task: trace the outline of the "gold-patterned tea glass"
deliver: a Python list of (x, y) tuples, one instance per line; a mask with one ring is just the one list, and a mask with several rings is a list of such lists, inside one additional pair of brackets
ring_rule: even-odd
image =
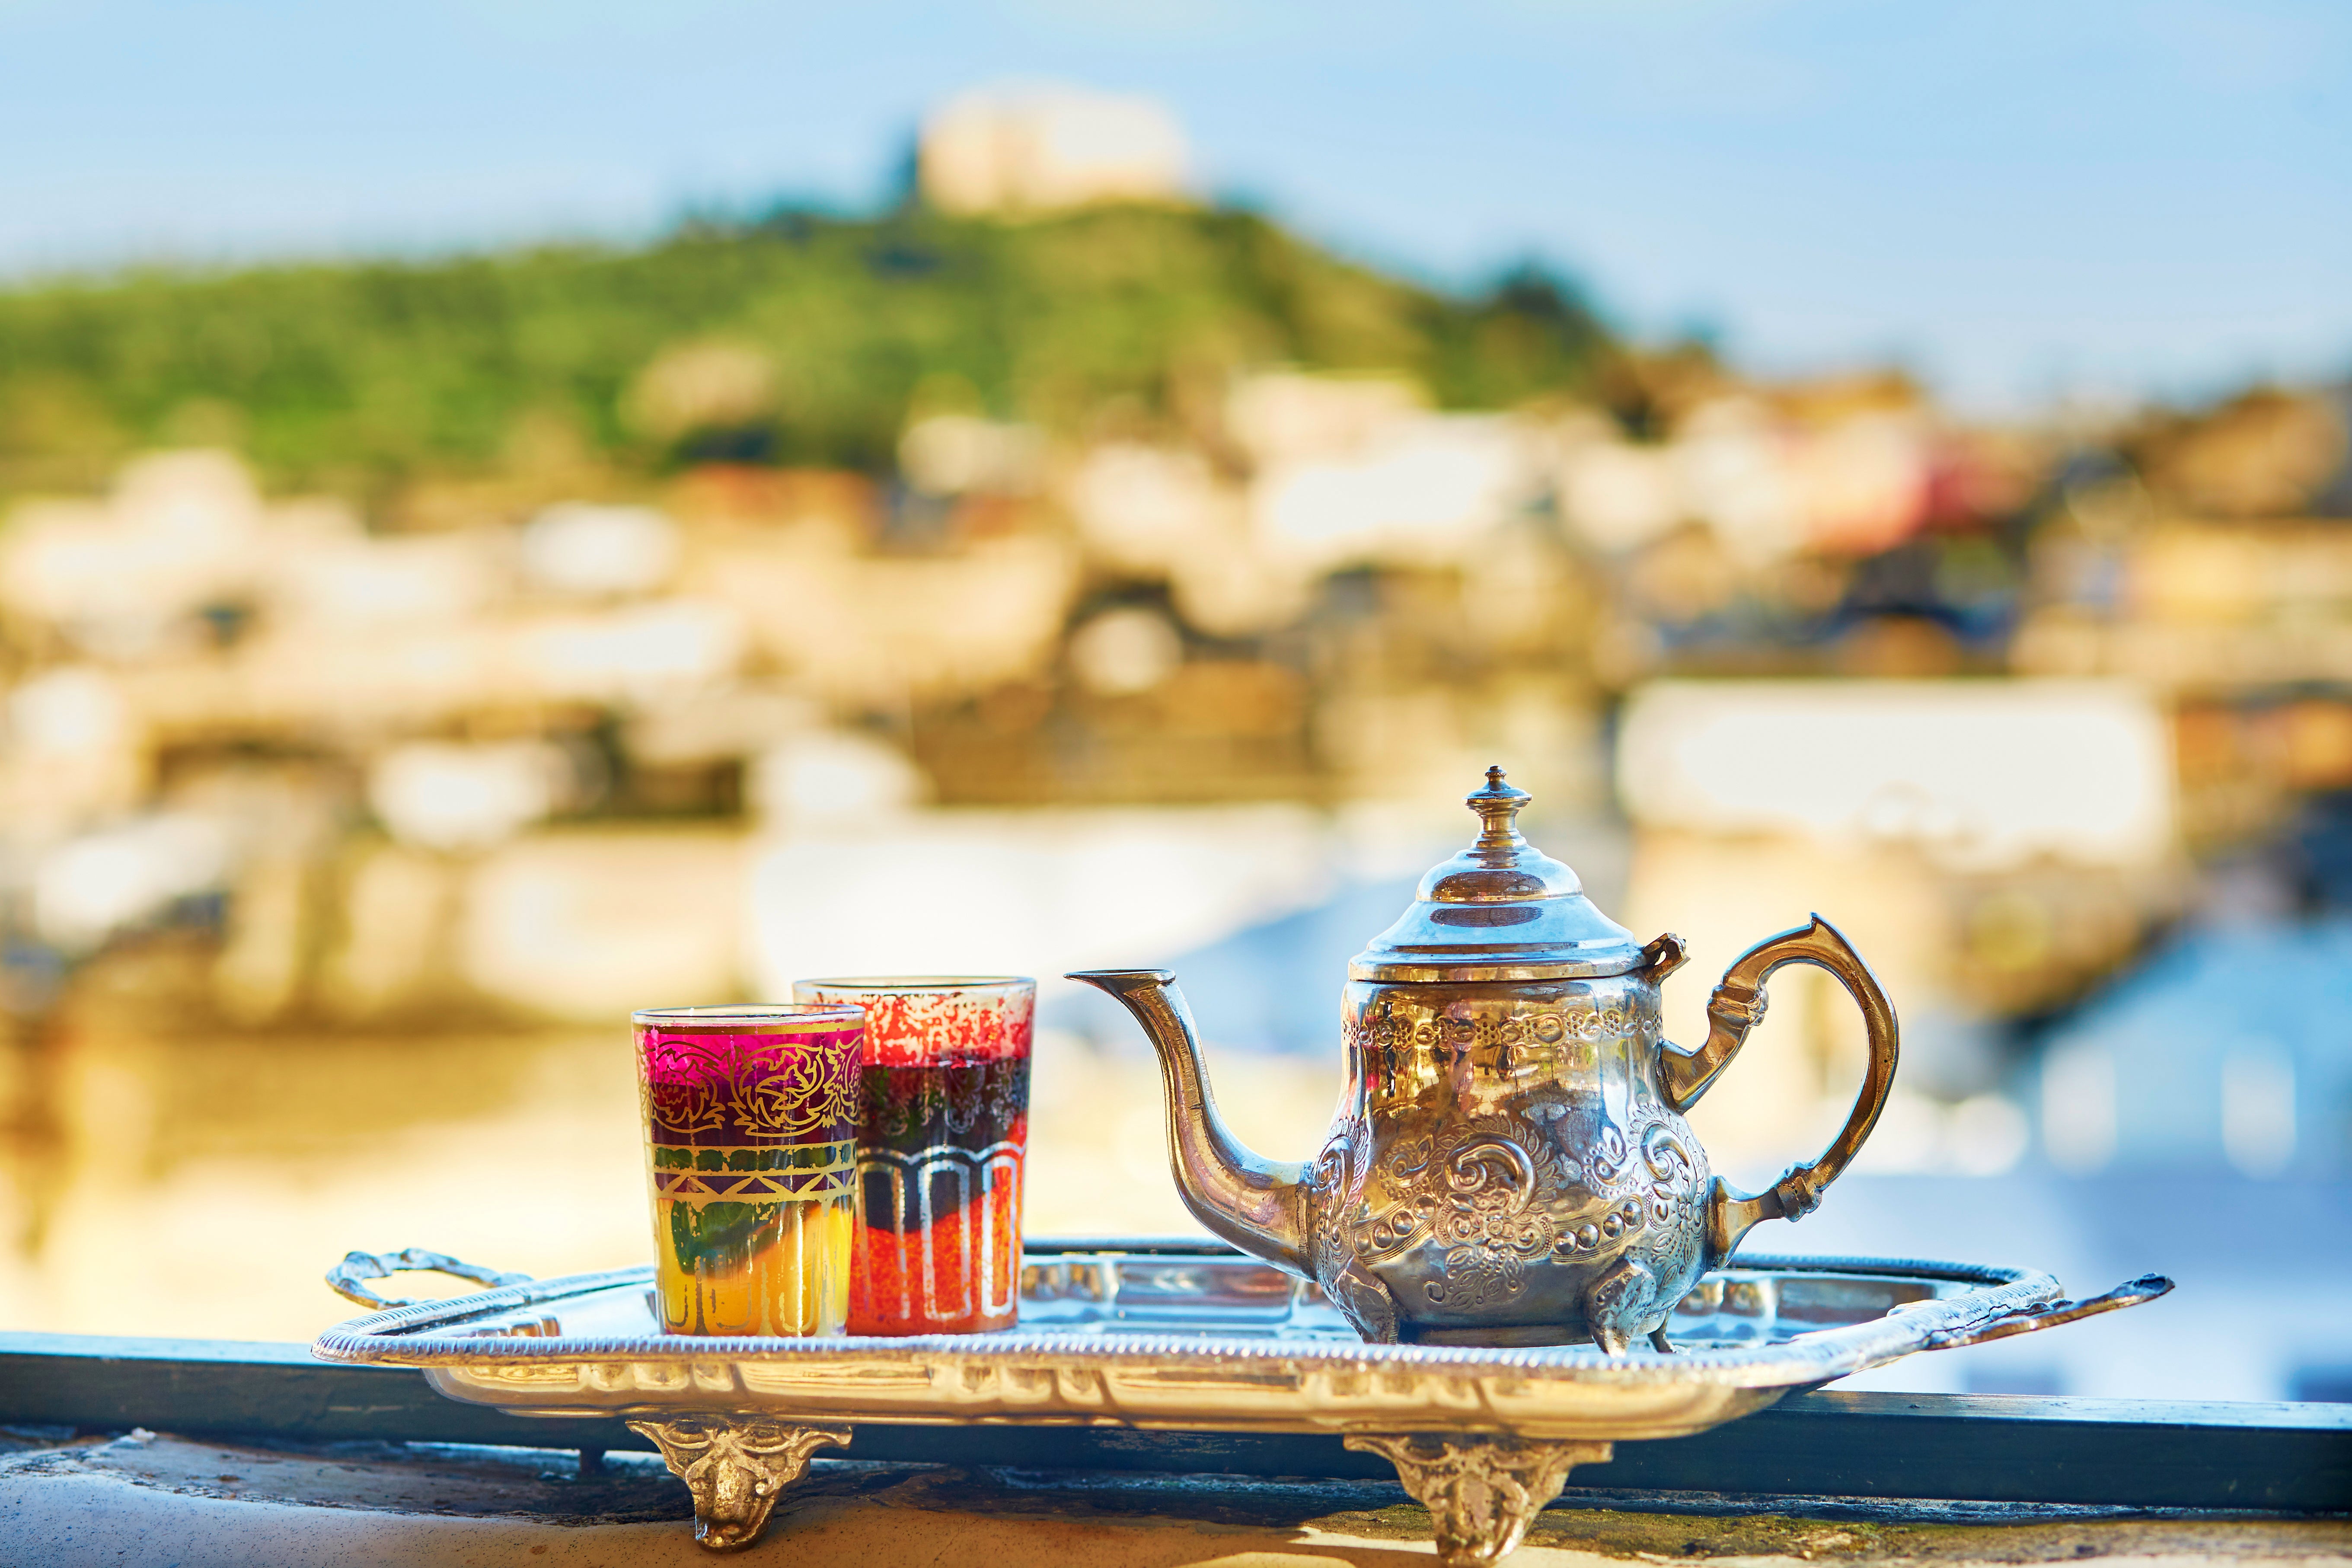
[(842, 1333), (847, 1318), (856, 1197), (856, 1112), (866, 1019), (863, 1007), (836, 1004), (652, 1008), (633, 1015), (657, 1259), (657, 1291), (664, 1329), (677, 1334), (803, 1336)]

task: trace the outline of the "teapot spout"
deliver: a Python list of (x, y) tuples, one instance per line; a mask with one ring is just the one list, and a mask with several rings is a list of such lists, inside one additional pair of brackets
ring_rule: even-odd
[(1183, 1203), (1207, 1229), (1243, 1250), (1302, 1277), (1309, 1271), (1304, 1165), (1265, 1161), (1236, 1141), (1219, 1117), (1202, 1067), (1193, 1019), (1171, 971), (1163, 970), (1076, 972), (1066, 977), (1088, 984), (1118, 999), (1139, 1022), (1160, 1059), (1168, 1116), (1171, 1167)]

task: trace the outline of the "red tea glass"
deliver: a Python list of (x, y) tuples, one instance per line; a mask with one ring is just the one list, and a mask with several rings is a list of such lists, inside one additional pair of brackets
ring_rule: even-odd
[(851, 1280), (850, 1332), (877, 1335), (971, 1332), (1010, 1328), (1017, 1319), (1022, 1201), (1034, 983), (1025, 977), (906, 976), (802, 981), (793, 989), (801, 1002), (862, 1004), (867, 1017), (858, 1152), (861, 1221)]
[(855, 1005), (653, 1008), (633, 1014), (657, 1256), (657, 1297), (665, 1331), (686, 1334), (807, 1336), (843, 1333), (849, 1309), (856, 1198), (856, 1107), (866, 1017)]

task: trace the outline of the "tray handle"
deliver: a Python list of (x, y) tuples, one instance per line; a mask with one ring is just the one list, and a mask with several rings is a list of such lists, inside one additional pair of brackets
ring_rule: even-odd
[(415, 1247), (387, 1253), (350, 1252), (325, 1275), (325, 1284), (350, 1301), (375, 1310), (424, 1304), (427, 1299), (393, 1299), (377, 1293), (368, 1283), (402, 1271), (435, 1271), (494, 1288), (531, 1282), (531, 1275), (516, 1272), (501, 1272)]
[(1970, 1328), (1949, 1331), (1935, 1335), (1925, 1348), (1937, 1350), (1963, 1347), (2033, 1331), (2154, 1300), (2174, 1289), (2174, 1281), (2168, 1277), (2152, 1273), (2131, 1279), (2105, 1293), (2079, 1300), (2063, 1300), (2015, 1311)]

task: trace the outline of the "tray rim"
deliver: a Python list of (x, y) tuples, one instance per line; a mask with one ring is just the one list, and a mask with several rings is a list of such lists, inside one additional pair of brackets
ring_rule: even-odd
[[(1045, 1361), (1106, 1370), (1152, 1366), (1239, 1377), (1276, 1368), (1422, 1372), (1461, 1377), (1504, 1377), (1621, 1387), (1706, 1385), (1756, 1389), (1809, 1386), (1892, 1362), (1996, 1319), (2059, 1300), (2059, 1281), (2042, 1270), (1923, 1259), (1761, 1254), (1738, 1257), (1713, 1271), (1918, 1278), (1969, 1287), (1957, 1295), (1905, 1305), (1874, 1320), (1805, 1331), (1795, 1339), (1760, 1345), (1611, 1356), (1593, 1345), (1501, 1348), (1271, 1339), (1189, 1332), (1022, 1332), (889, 1338), (837, 1336), (801, 1339), (657, 1336), (491, 1338), (416, 1331), (465, 1319), (650, 1281), (653, 1265), (562, 1276), (383, 1310), (338, 1323), (320, 1335), (311, 1349), (323, 1361), (446, 1370), (534, 1363), (805, 1364), (811, 1368), (947, 1363), (1025, 1368)], [(1255, 1263), (1248, 1256), (1213, 1243), (1185, 1252), (1160, 1238), (1136, 1238), (1131, 1247), (1092, 1237), (1080, 1248), (1037, 1239), (1024, 1254), (1043, 1260), (1108, 1255)]]

